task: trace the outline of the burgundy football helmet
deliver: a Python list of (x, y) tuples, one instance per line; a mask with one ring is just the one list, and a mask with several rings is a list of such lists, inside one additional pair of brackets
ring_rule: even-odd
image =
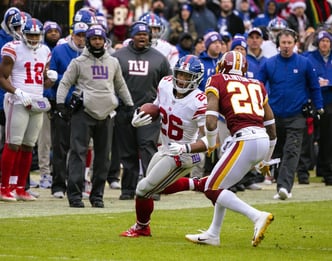
[(241, 54), (240, 52), (236, 51), (228, 51), (230, 52), (226, 52), (218, 62), (216, 68), (216, 73), (229, 74), (234, 74), (242, 76), (247, 72), (247, 62), (246, 57)]

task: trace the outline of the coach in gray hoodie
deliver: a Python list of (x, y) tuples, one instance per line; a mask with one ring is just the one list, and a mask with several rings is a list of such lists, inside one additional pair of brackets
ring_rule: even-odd
[(104, 47), (106, 39), (106, 35), (104, 29), (98, 25), (90, 27), (86, 33), (86, 47), (81, 55), (71, 61), (59, 85), (57, 93), (57, 108), (60, 113), (67, 113), (63, 110), (65, 98), (72, 84), (76, 86), (71, 103), (72, 112), (71, 125), (70, 152), (68, 166), (68, 182), (67, 195), (70, 207), (84, 207), (82, 200), (82, 194), (84, 186), (85, 161), (90, 138), (92, 138), (94, 143), (94, 155), (92, 185), (92, 189), (89, 199), (92, 207), (104, 208), (103, 197), (103, 193), (108, 171), (110, 164), (111, 145), (112, 141), (115, 110), (118, 106), (118, 96), (128, 106), (133, 106), (131, 95), (124, 80), (119, 62), (116, 58), (112, 57), (106, 52)]

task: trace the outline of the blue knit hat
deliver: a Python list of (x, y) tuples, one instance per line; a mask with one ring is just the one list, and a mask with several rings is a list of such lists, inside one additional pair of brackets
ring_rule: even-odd
[(323, 38), (327, 38), (328, 39), (332, 42), (332, 38), (331, 34), (330, 34), (326, 31), (320, 31), (317, 36), (317, 39), (319, 43)]
[(241, 35), (235, 35), (232, 41), (231, 48), (231, 50), (235, 50), (233, 49), (237, 46), (241, 46), (246, 49), (247, 49), (247, 43), (245, 37)]
[(58, 31), (60, 34), (61, 36), (62, 32), (61, 27), (55, 22), (51, 21), (47, 21), (44, 23), (44, 27), (45, 35), (49, 30), (54, 29), (58, 30)]
[(218, 32), (217, 32), (214, 31), (210, 32), (204, 35), (204, 40), (205, 48), (208, 49), (211, 44), (216, 41), (220, 41), (220, 42), (222, 41), (222, 37), (221, 36)]
[(144, 22), (139, 21), (137, 22), (136, 22), (132, 25), (131, 30), (130, 36), (133, 37), (137, 34), (143, 32), (147, 33), (148, 35), (150, 32), (150, 30), (148, 24)]

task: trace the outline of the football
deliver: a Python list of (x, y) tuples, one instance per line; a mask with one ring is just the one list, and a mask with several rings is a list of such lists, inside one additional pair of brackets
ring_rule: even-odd
[(153, 121), (157, 119), (158, 119), (160, 111), (158, 106), (152, 103), (147, 103), (143, 104), (140, 108), (140, 112), (143, 111), (144, 111), (145, 114), (149, 114), (152, 118)]

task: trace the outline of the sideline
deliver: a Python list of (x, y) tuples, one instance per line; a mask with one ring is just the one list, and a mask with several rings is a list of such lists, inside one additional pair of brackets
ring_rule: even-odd
[[(40, 193), (40, 197), (34, 202), (0, 202), (0, 219), (9, 218), (36, 217), (46, 216), (88, 214), (88, 215), (99, 214), (107, 214), (125, 212), (134, 212), (134, 200), (119, 200), (120, 190), (110, 190), (106, 185), (104, 200), (105, 208), (101, 209), (96, 208), (92, 208), (88, 200), (84, 200), (85, 208), (78, 209), (69, 207), (67, 199), (57, 199), (52, 197), (50, 193), (50, 189), (32, 189)], [(285, 201), (272, 199), (275, 192), (275, 184), (271, 185), (260, 184), (264, 189), (255, 191), (247, 190), (243, 192), (238, 192), (237, 195), (248, 203), (253, 205), (258, 204), (284, 204), (298, 202), (327, 201), (332, 201), (332, 186), (326, 186), (322, 183), (312, 183), (309, 185), (301, 185), (295, 184), (292, 192), (294, 196), (290, 199)], [(202, 193), (188, 191), (170, 195), (162, 195), (160, 201), (155, 202), (155, 209), (171, 209), (194, 208), (212, 207), (210, 201), (206, 199)]]

